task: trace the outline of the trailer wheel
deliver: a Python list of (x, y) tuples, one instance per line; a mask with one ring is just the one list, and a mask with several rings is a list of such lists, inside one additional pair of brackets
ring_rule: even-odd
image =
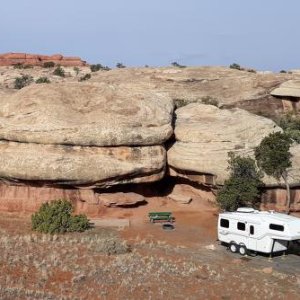
[(236, 243), (232, 242), (231, 242), (229, 246), (229, 248), (232, 253), (236, 253), (238, 250), (238, 245)]
[(244, 245), (240, 245), (239, 250), (239, 254), (243, 256), (245, 256), (247, 253), (247, 249)]

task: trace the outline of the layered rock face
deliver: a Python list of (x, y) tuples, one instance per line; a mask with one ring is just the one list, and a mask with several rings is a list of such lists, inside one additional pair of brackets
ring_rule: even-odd
[(252, 114), (246, 111), (239, 109), (225, 110), (210, 105), (196, 104), (191, 104), (180, 109), (176, 110), (176, 118), (175, 131), (176, 143), (168, 150), (168, 163), (172, 169), (178, 170), (178, 175), (181, 172), (187, 175), (204, 174), (212, 176), (211, 180), (203, 183), (214, 185), (222, 185), (228, 177), (228, 152), (233, 152), (242, 156), (253, 156), (254, 148), (259, 145), (262, 139), (269, 134), (281, 130), (272, 120)]
[(171, 124), (173, 108), (172, 102), (168, 97), (156, 93), (134, 90), (129, 86), (115, 86), (83, 84), (53, 84), (41, 86), (32, 86), (25, 88), (13, 95), (1, 98), (0, 121), (0, 157), (0, 177), (4, 180), (11, 183), (22, 183), (39, 182), (49, 186), (64, 185), (76, 187), (106, 187), (117, 184), (148, 182), (159, 180), (163, 177), (166, 164), (166, 153), (162, 144), (172, 135), (172, 128)]
[(69, 84), (32, 85), (7, 98), (3, 96), (0, 100), (0, 139), (30, 143), (53, 144), (62, 144), (86, 146), (122, 146), (127, 145), (134, 146), (159, 145), (166, 141), (172, 134), (173, 130), (171, 125), (173, 109), (173, 102), (165, 95), (137, 88), (129, 84), (124, 85), (88, 84), (69, 83)]
[(178, 103), (186, 103), (206, 101), (210, 99), (217, 100), (220, 106), (241, 108), (250, 112), (266, 116), (275, 117), (279, 115), (283, 112), (283, 108), (281, 100), (270, 95), (270, 92), (279, 86), (284, 82), (291, 79), (300, 79), (300, 73), (287, 74), (264, 72), (260, 72), (254, 73), (221, 67), (188, 67), (186, 68), (141, 68), (137, 69), (131, 68), (119, 70), (112, 70), (107, 73), (98, 73), (94, 80), (110, 83), (119, 82), (127, 82), (134, 83), (140, 87), (160, 92), (168, 93), (170, 97)]
[(83, 61), (82, 61), (80, 57), (66, 57), (59, 54), (52, 55), (50, 56), (34, 54), (20, 53), (8, 53), (4, 54), (0, 54), (0, 66), (10, 66), (18, 64), (28, 65), (35, 66), (42, 66), (46, 62), (53, 62), (57, 65), (66, 66), (85, 66), (87, 62)]

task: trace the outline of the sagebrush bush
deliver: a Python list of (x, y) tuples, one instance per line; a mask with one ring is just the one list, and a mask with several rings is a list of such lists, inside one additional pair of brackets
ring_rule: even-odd
[(14, 69), (29, 69), (34, 67), (31, 65), (25, 65), (21, 63), (18, 63), (13, 65)]
[(37, 84), (46, 83), (50, 83), (51, 81), (46, 77), (40, 77), (35, 81)]
[(280, 124), (278, 124), (291, 139), (297, 143), (300, 144), (300, 117), (296, 114), (289, 113), (281, 117), (281, 118), (278, 123)]
[(102, 70), (107, 71), (111, 69), (107, 66), (103, 66), (102, 64), (93, 64), (91, 65), (90, 66), (91, 72), (96, 72), (100, 70)]
[(89, 221), (85, 215), (72, 215), (73, 209), (72, 205), (69, 201), (62, 199), (56, 200), (49, 203), (49, 202), (44, 203), (37, 212), (33, 214), (31, 218), (32, 224), (32, 229), (40, 232), (54, 234), (54, 233), (77, 232), (81, 232), (87, 230), (90, 226)]
[(44, 62), (43, 65), (44, 68), (51, 68), (55, 67), (55, 63), (51, 61), (47, 62)]
[(202, 103), (208, 105), (212, 105), (217, 107), (219, 106), (219, 102), (218, 99), (215, 98), (210, 96), (204, 96), (206, 97), (202, 97), (201, 102)]
[(20, 77), (15, 78), (14, 84), (14, 88), (17, 89), (21, 89), (26, 86), (30, 85), (33, 81), (33, 77), (29, 75), (23, 75)]
[(64, 69), (60, 66), (57, 66), (54, 71), (53, 74), (57, 76), (64, 77), (65, 77), (65, 73)]
[(85, 74), (85, 75), (79, 78), (80, 83), (82, 81), (90, 80), (89, 79), (91, 78), (91, 74)]
[(230, 67), (231, 69), (242, 70), (241, 66), (239, 64), (235, 63), (231, 64)]
[(126, 66), (125, 65), (121, 63), (117, 63), (116, 66), (118, 68), (126, 68)]

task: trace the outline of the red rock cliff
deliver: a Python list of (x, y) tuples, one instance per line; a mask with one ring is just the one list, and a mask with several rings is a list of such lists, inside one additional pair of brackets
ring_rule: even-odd
[(51, 55), (51, 56), (31, 54), (21, 53), (7, 53), (5, 54), (0, 54), (0, 66), (10, 66), (18, 64), (30, 65), (35, 66), (41, 66), (46, 62), (53, 62), (57, 65), (66, 66), (85, 66), (86, 62), (80, 59), (82, 58), (78, 57), (65, 57), (59, 54)]

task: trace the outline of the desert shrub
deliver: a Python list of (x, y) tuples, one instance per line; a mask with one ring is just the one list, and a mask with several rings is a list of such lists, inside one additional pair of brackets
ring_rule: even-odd
[(182, 98), (176, 98), (174, 99), (173, 100), (174, 104), (176, 108), (178, 108), (188, 105), (190, 103), (191, 103), (193, 102)]
[(90, 228), (89, 220), (87, 219), (86, 215), (80, 214), (81, 215), (76, 215), (71, 217), (70, 221), (69, 232), (81, 232), (86, 230)]
[(31, 219), (32, 223), (32, 229), (40, 232), (53, 234), (56, 233), (75, 232), (74, 231), (80, 232), (84, 231), (90, 227), (89, 221), (85, 215), (72, 215), (73, 209), (72, 205), (69, 201), (65, 200), (55, 200), (55, 201), (43, 203), (39, 210), (39, 211), (32, 215)]
[(55, 67), (55, 63), (51, 61), (47, 62), (44, 62), (43, 64), (43, 68), (51, 68)]
[(212, 105), (217, 107), (219, 106), (219, 102), (216, 98), (209, 96), (204, 96), (206, 97), (202, 97), (201, 102), (202, 103), (208, 105)]
[(85, 74), (85, 75), (79, 78), (80, 83), (82, 81), (90, 80), (89, 79), (91, 78), (91, 74)]
[(293, 141), (288, 134), (280, 132), (274, 132), (265, 137), (261, 142), (255, 149), (255, 157), (258, 165), (261, 170), (266, 174), (273, 177), (278, 180), (283, 179), (285, 183), (286, 187), (286, 212), (289, 213), (290, 209), (291, 196), (290, 189), (290, 180), (289, 171), (292, 166), (292, 155), (290, 152), (290, 147)]
[(252, 73), (256, 73), (258, 72), (254, 69), (250, 69), (252, 68), (248, 69), (245, 71)]
[(73, 70), (75, 71), (76, 75), (77, 77), (80, 71), (79, 67), (74, 67)]
[(38, 84), (46, 83), (50, 83), (51, 81), (46, 77), (39, 77), (35, 82)]
[(240, 65), (236, 63), (234, 63), (229, 66), (231, 69), (241, 70), (242, 69)]
[(291, 114), (287, 114), (280, 118), (279, 122), (279, 125), (290, 138), (297, 143), (300, 143), (300, 117), (297, 115), (290, 113)]
[(182, 68), (184, 68), (187, 67), (176, 62), (172, 62), (171, 65), (175, 67)]
[(53, 74), (57, 76), (64, 77), (65, 77), (65, 73), (64, 69), (60, 66), (57, 66), (54, 71)]
[(125, 65), (121, 63), (117, 63), (116, 66), (118, 68), (126, 68), (126, 66)]
[(18, 63), (13, 65), (14, 69), (29, 69), (34, 67), (31, 65), (25, 65), (21, 63)]
[(220, 207), (226, 210), (232, 211), (236, 210), (239, 206), (249, 206), (256, 207), (259, 205), (261, 192), (261, 188), (263, 184), (261, 180), (262, 175), (257, 169), (255, 162), (252, 158), (248, 157), (244, 157), (236, 156), (232, 153), (228, 153), (229, 157), (229, 165), (230, 175), (229, 179), (225, 181), (224, 185), (218, 193), (217, 196), (217, 202), (219, 203)]
[[(96, 72), (100, 70), (107, 71), (111, 69), (107, 66), (105, 66), (101, 64), (93, 64), (91, 65), (90, 66), (91, 72)], [(122, 68), (122, 67), (126, 67), (124, 65), (120, 64), (122, 66), (118, 66)]]
[(287, 73), (287, 71), (285, 70), (281, 70), (280, 73)]
[(14, 84), (14, 88), (17, 89), (21, 89), (26, 86), (30, 85), (33, 81), (33, 77), (29, 75), (23, 75), (20, 77), (15, 78)]

